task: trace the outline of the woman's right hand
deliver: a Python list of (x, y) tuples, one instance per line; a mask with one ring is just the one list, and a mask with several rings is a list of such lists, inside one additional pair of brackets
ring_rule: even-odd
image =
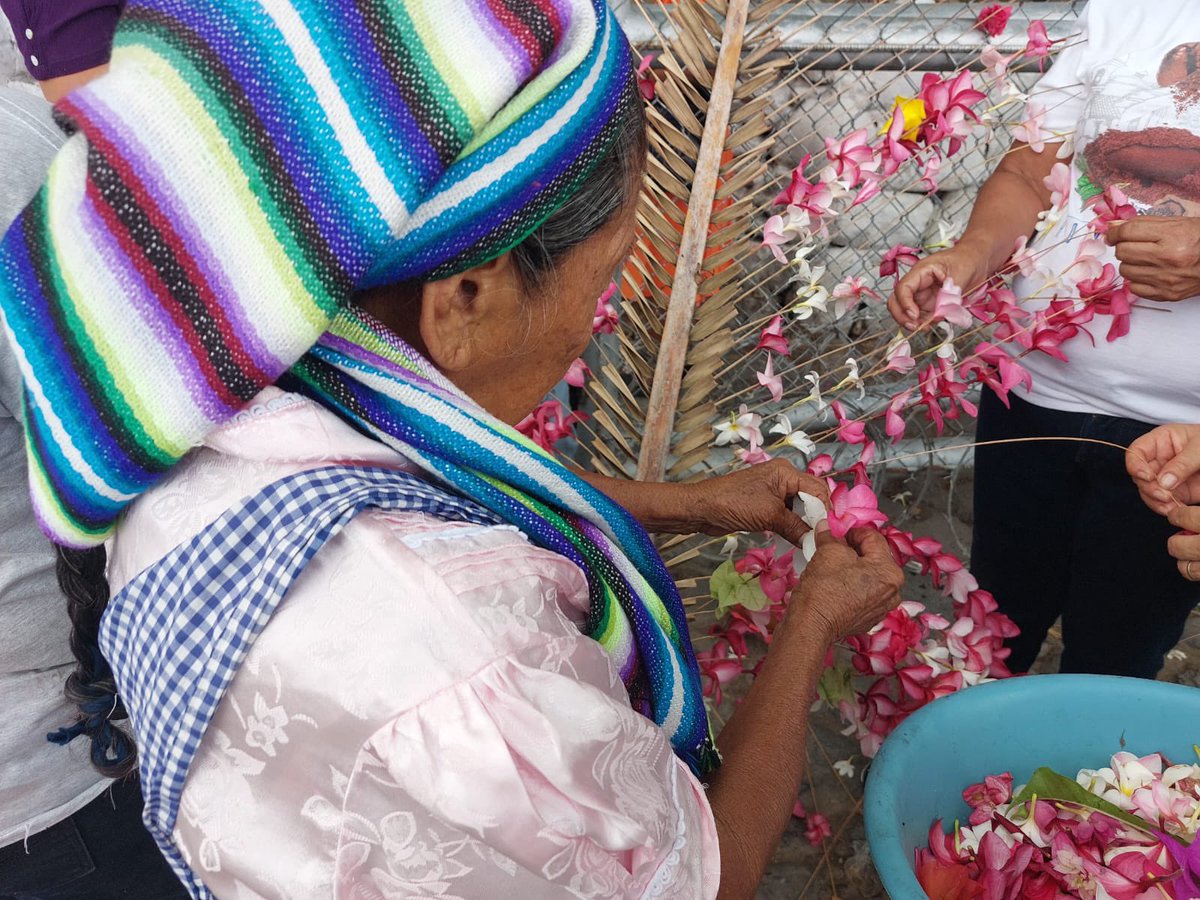
[(844, 542), (833, 537), (823, 523), (816, 531), (817, 551), (803, 573), (793, 595), (790, 609), (820, 631), (829, 643), (867, 631), (882, 620), (887, 613), (899, 604), (905, 574), (896, 563), (885, 538), (877, 530), (861, 527), (850, 529)]
[(950, 279), (965, 292), (979, 285), (991, 274), (988, 270), (990, 251), (978, 244), (964, 239), (954, 246), (919, 260), (896, 284), (888, 301), (888, 311), (899, 325), (911, 331), (916, 329), (933, 315), (937, 294), (946, 280)]

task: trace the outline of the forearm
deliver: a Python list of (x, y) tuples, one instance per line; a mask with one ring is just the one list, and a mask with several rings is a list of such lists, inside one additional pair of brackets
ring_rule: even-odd
[(1050, 192), (1043, 183), (1057, 160), (1051, 146), (1039, 154), (1022, 144), (1010, 150), (981, 188), (960, 244), (975, 244), (986, 256), (988, 274), (994, 273), (1007, 262), (1019, 237), (1032, 235), (1040, 213), (1051, 206)]
[(711, 779), (708, 795), (716, 823), (721, 853), (721, 876), (719, 900), (741, 900), (753, 897), (792, 811), (805, 769), (808, 715), (823, 668), (828, 645), (825, 628), (799, 603), (775, 631), (767, 660), (746, 696), (717, 739), (725, 762)]
[(695, 531), (697, 514), (694, 486), (686, 483), (646, 482), (608, 477), (571, 466), (572, 470), (592, 486), (605, 494), (627, 510), (649, 531), (657, 533), (687, 534)]

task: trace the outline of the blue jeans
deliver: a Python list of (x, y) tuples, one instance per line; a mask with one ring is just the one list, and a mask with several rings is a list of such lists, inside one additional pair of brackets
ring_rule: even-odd
[[(971, 570), (1023, 632), (1011, 642), (1010, 669), (1025, 672), (1035, 660), (1048, 629), (1061, 614), (1064, 646), (1060, 671), (1154, 677), (1162, 666), (1164, 654), (1180, 639), (1187, 616), (1200, 600), (1200, 585), (1183, 579), (1166, 549), (1167, 538), (1177, 529), (1143, 505), (1124, 467), (1124, 454), (1110, 447), (1072, 442), (1043, 442), (976, 448), (974, 523)], [(1127, 419), (1059, 411), (1035, 406), (1010, 395), (1012, 408), (1007, 410), (990, 390), (984, 389), (976, 434), (979, 441), (1035, 436), (1093, 437), (1126, 446), (1154, 426)]]
[(167, 900), (186, 899), (188, 894), (172, 872), (141, 820), (143, 802), (136, 780), (130, 779), (117, 783), (71, 817), (31, 837), (0, 848), (0, 900)]

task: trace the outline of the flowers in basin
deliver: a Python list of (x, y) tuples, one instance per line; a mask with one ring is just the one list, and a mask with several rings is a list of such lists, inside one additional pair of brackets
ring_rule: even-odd
[(974, 898), (985, 900), (1082, 898), (1089, 900), (1190, 900), (1200, 896), (1200, 845), (1193, 845), (1200, 822), (1200, 764), (1173, 764), (1158, 752), (1143, 757), (1121, 750), (1102, 768), (1080, 770), (1072, 779), (1046, 768), (1037, 770), (1026, 785), (1013, 790), (1011, 774), (991, 775), (962, 791), (972, 811), (967, 824), (956, 823), (948, 834), (938, 819), (930, 829), (928, 846), (916, 852), (917, 880), (931, 899)]

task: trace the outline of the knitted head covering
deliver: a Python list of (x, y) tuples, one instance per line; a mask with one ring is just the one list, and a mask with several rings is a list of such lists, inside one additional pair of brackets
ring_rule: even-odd
[(131, 0), (117, 29), (110, 74), (61, 101), (57, 112), (76, 133), (54, 161), (44, 187), (0, 243), (0, 306), (25, 379), (26, 427), (34, 508), (45, 531), (58, 542), (85, 547), (103, 542), (120, 511), (202, 438), (302, 357), (356, 290), (406, 279), (439, 277), (469, 268), (514, 247), (575, 191), (614, 138), (633, 72), (630, 49), (603, 0)]

